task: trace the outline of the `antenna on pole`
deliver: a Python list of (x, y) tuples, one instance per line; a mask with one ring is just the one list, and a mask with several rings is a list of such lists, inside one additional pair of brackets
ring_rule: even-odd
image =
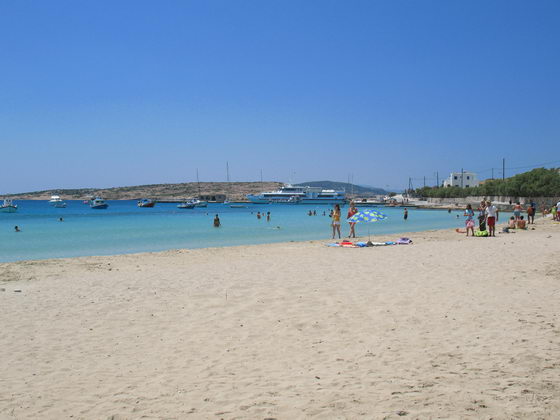
[(196, 168), (196, 176), (198, 188), (198, 193), (200, 199), (200, 184), (199, 177), (198, 168)]

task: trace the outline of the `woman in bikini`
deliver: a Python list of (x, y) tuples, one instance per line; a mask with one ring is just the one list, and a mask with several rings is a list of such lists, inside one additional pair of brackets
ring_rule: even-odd
[(339, 204), (335, 204), (334, 210), (332, 215), (332, 219), (333, 239), (334, 239), (336, 235), (336, 232), (338, 232), (338, 237), (341, 238), (340, 223), (341, 210)]

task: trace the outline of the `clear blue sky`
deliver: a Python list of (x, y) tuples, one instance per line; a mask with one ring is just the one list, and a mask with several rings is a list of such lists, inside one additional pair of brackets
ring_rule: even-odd
[(265, 179), (298, 182), (327, 179), (345, 181), (351, 172), (356, 183), (392, 188), (407, 187), (408, 177), (433, 179), (436, 170), (442, 177), (455, 169), (481, 170), (482, 179), (490, 176), (489, 168), (500, 168), (503, 156), (509, 168), (554, 161), (560, 166), (560, 1), (428, 1), (300, 1), (211, 1), (5, 1), (0, 1), (0, 194), (51, 188), (98, 187), (193, 181), (198, 167), (202, 181), (225, 181), (227, 160), (233, 181), (259, 180), (261, 168)]

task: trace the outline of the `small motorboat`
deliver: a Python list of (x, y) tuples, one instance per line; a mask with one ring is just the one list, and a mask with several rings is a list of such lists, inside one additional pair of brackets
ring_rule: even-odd
[(92, 199), (90, 203), (90, 208), (95, 209), (106, 209), (108, 208), (108, 204), (101, 198), (99, 197), (95, 197), (97, 198)]
[(195, 199), (190, 202), (194, 203), (195, 207), (199, 207), (204, 208), (208, 206), (208, 202), (206, 201), (202, 201), (198, 199)]
[(155, 206), (156, 202), (155, 200), (147, 199), (142, 199), (137, 202), (137, 206), (140, 207), (144, 207), (151, 208)]
[(242, 204), (230, 204), (229, 208), (247, 208), (247, 206)]
[(0, 212), (7, 213), (15, 213), (17, 210), (18, 206), (12, 203), (14, 202), (10, 199), (5, 199), (2, 205), (0, 205)]
[(181, 203), (178, 205), (177, 204), (177, 208), (182, 209), (193, 209), (195, 208), (195, 204), (191, 201), (188, 201)]
[(49, 204), (54, 207), (59, 208), (66, 208), (67, 204), (57, 195), (53, 195), (49, 201)]

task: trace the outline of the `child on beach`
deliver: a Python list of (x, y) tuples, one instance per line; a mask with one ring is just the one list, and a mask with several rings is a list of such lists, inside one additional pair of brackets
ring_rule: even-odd
[(485, 231), (486, 229), (486, 212), (485, 214), (486, 205), (485, 201), (481, 201), (478, 211), (479, 230), (481, 231)]
[(469, 236), (469, 229), (471, 232), (471, 236), (475, 237), (474, 236), (474, 228), (475, 224), (474, 219), (474, 212), (472, 208), (471, 204), (468, 204), (465, 210), (464, 215), (466, 218), (465, 224), (466, 228), (466, 236)]

